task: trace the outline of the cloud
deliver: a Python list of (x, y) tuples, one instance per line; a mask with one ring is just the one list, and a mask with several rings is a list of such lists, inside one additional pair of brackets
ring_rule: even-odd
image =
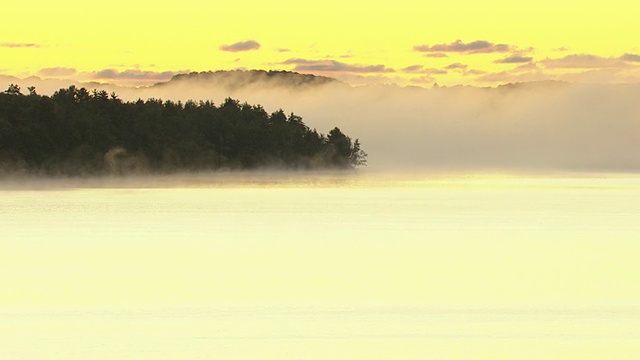
[(313, 64), (319, 62), (316, 60), (311, 60), (300, 58), (290, 58), (280, 63), (283, 64), (287, 65), (294, 64), (296, 65), (301, 64)]
[(429, 53), (425, 55), (426, 57), (435, 58), (444, 58), (449, 56), (445, 53), (439, 52), (435, 52), (437, 53)]
[(460, 63), (454, 63), (445, 67), (445, 69), (450, 70), (465, 70), (468, 66), (468, 65)]
[(527, 63), (532, 61), (534, 59), (531, 57), (526, 57), (517, 55), (513, 55), (508, 57), (494, 61), (494, 63), (499, 64), (512, 64)]
[(312, 60), (297, 58), (292, 58), (280, 63), (286, 65), (295, 65), (294, 70), (297, 71), (337, 72), (358, 73), (388, 73), (395, 72), (393, 68), (388, 68), (384, 65), (380, 64), (376, 65), (371, 65), (349, 64), (333, 60)]
[(432, 68), (427, 68), (429, 69), (425, 69), (420, 73), (431, 75), (443, 75), (449, 73), (445, 70), (438, 69)]
[(596, 57), (595, 59), (587, 58), (582, 58), (583, 62), (577, 63), (579, 59), (573, 58), (568, 59), (563, 63), (561, 68), (557, 62), (552, 63), (555, 67), (551, 68), (541, 63), (527, 63), (516, 67), (508, 71), (487, 74), (476, 79), (479, 82), (491, 82), (495, 83), (540, 81), (549, 80), (562, 81), (571, 83), (594, 84), (619, 84), (623, 83), (630, 84), (637, 84), (640, 77), (640, 66), (635, 66), (632, 64), (626, 64), (621, 60), (617, 58), (606, 58)]
[(430, 75), (441, 75), (449, 73), (445, 70), (438, 69), (432, 68), (424, 68), (424, 66), (420, 65), (413, 65), (402, 69), (401, 71), (407, 73), (425, 74)]
[(257, 42), (253, 40), (249, 40), (247, 41), (239, 42), (227, 45), (222, 45), (219, 49), (223, 51), (230, 52), (239, 52), (257, 50), (262, 46)]
[(401, 70), (401, 71), (411, 73), (419, 73), (423, 70), (423, 66), (421, 65), (413, 65), (411, 66), (406, 67), (402, 69)]
[(78, 71), (74, 68), (60, 67), (54, 67), (52, 68), (43, 68), (36, 73), (40, 76), (49, 77), (69, 77), (75, 75)]
[(96, 80), (120, 80), (165, 81), (170, 79), (178, 73), (175, 72), (166, 71), (162, 72), (146, 71), (136, 69), (132, 69), (121, 71), (113, 69), (106, 69), (93, 73), (92, 78)]
[(290, 52), (291, 50), (287, 48), (280, 48), (276, 49), (276, 51), (282, 53), (286, 52)]
[(481, 75), (486, 74), (486, 72), (481, 70), (474, 69), (470, 69), (472, 70), (465, 71), (465, 75)]
[(510, 71), (515, 72), (532, 71), (541, 69), (537, 66), (537, 64), (533, 62), (529, 62), (522, 65), (519, 65), (512, 70)]
[(468, 54), (483, 53), (508, 52), (516, 49), (508, 44), (496, 44), (483, 40), (477, 40), (469, 43), (465, 43), (460, 40), (456, 40), (455, 42), (447, 44), (439, 44), (430, 46), (428, 45), (422, 45), (414, 46), (414, 51), (432, 53), (446, 53), (450, 52), (455, 53), (464, 53)]
[(590, 54), (572, 54), (561, 58), (553, 59), (547, 59), (540, 61), (546, 68), (559, 69), (586, 69), (609, 68), (624, 68), (630, 66), (622, 60), (617, 58), (607, 58)]
[(37, 48), (41, 47), (41, 45), (33, 43), (0, 43), (0, 47), (9, 48)]
[(625, 53), (625, 54), (621, 56), (621, 60), (631, 62), (640, 62), (640, 55), (635, 54), (631, 54)]

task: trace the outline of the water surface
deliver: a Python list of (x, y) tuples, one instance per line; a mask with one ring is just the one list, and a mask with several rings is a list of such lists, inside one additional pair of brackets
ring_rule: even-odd
[(414, 359), (628, 359), (640, 353), (640, 262), (636, 261), (640, 250), (640, 178), (633, 176), (480, 177), (384, 176), (358, 173), (347, 175), (256, 175), (182, 178), (90, 180), (73, 183), (41, 181), (3, 184), (0, 200), (0, 358), (15, 359), (386, 359), (391, 358)]

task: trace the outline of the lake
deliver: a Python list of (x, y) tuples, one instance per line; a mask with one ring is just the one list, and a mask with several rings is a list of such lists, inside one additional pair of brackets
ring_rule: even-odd
[(0, 359), (562, 359), (631, 359), (640, 353), (640, 175), (565, 175), (543, 176), (388, 174), (360, 171), (344, 174), (253, 173), (77, 180), (5, 180), (0, 187)]

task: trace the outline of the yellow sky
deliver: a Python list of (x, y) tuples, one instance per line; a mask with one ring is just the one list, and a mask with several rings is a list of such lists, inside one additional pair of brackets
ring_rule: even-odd
[[(177, 72), (244, 68), (249, 69), (288, 70), (332, 76), (353, 83), (390, 82), (430, 86), (435, 82), (445, 85), (465, 84), (486, 86), (508, 82), (553, 79), (583, 82), (640, 82), (640, 48), (637, 15), (640, 11), (640, 3), (634, 0), (564, 2), (546, 0), (527, 3), (495, 0), (481, 1), (432, 2), (399, 0), (391, 2), (354, 2), (330, 0), (314, 3), (302, 3), (298, 1), (253, 1), (211, 2), (188, 0), (172, 2), (114, 0), (106, 2), (36, 0), (6, 2), (0, 17), (3, 27), (0, 37), (0, 74), (25, 77), (30, 75), (132, 84), (165, 80)], [(246, 51), (224, 51), (223, 46), (242, 47), (244, 42)]]

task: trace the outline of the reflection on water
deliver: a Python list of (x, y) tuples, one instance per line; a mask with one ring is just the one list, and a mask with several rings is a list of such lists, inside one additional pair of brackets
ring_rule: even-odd
[(74, 183), (37, 181), (3, 184), (0, 197), (0, 359), (108, 359), (315, 358), (320, 359), (353, 358), (453, 359), (628, 358), (640, 352), (640, 262), (636, 261), (640, 248), (640, 178), (632, 176), (602, 177), (459, 177), (385, 176), (360, 172), (352, 174), (258, 174), (208, 176), (91, 180)]

